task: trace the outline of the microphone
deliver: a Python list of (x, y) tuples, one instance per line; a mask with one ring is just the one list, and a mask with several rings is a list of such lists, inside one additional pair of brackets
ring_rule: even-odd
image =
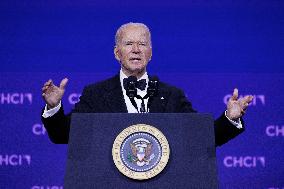
[(136, 86), (137, 78), (134, 76), (129, 76), (126, 80), (125, 78), (124, 87), (126, 91), (126, 94), (129, 98), (132, 104), (135, 108), (139, 113), (138, 108), (138, 107), (134, 99), (134, 98), (138, 96), (137, 94), (137, 90)]
[(143, 98), (149, 98), (148, 101), (147, 108), (148, 113), (151, 106), (153, 98), (154, 97), (158, 95), (159, 89), (159, 80), (157, 76), (153, 76), (150, 78), (149, 79), (147, 91), (147, 95)]
[(148, 98), (149, 98), (147, 107), (148, 111), (152, 100), (152, 97), (154, 97), (158, 95), (159, 87), (159, 80), (157, 76), (154, 76), (150, 78), (149, 79), (147, 91), (147, 94), (143, 97), (137, 94), (137, 88), (136, 84), (137, 82), (137, 78), (134, 76), (129, 76), (126, 80), (124, 84), (124, 87), (126, 91), (126, 94), (129, 98), (132, 104), (136, 109), (139, 113), (137, 105), (134, 99), (135, 97), (142, 100), (141, 106), (140, 109), (140, 113), (145, 113), (146, 111), (144, 100)]
[(137, 96), (137, 90), (136, 86), (137, 78), (134, 76), (129, 76), (127, 79), (125, 88), (126, 92), (126, 95), (131, 99), (135, 99), (133, 98)]
[(149, 97), (152, 97), (157, 96), (159, 89), (159, 80), (157, 76), (154, 76), (150, 78), (148, 84), (147, 95), (145, 96)]

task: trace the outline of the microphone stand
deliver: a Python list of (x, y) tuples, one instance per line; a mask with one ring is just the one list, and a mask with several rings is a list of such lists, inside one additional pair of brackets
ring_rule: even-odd
[[(134, 106), (138, 113), (147, 113), (146, 112), (145, 104), (144, 100), (148, 98), (147, 111), (148, 112), (149, 112), (149, 108), (151, 104), (152, 100), (154, 96), (157, 96), (159, 89), (159, 81), (158, 77), (155, 76), (151, 78), (150, 79), (148, 83), (147, 94), (143, 97), (137, 94), (137, 90), (136, 86), (137, 78), (134, 76), (129, 76), (128, 79), (126, 87), (126, 93), (130, 100), (133, 106)], [(140, 112), (139, 111), (137, 104), (134, 99), (135, 97), (142, 100), (140, 111)]]

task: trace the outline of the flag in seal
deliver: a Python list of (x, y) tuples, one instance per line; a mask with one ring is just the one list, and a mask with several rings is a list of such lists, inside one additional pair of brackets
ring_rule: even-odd
[(144, 124), (136, 124), (128, 127), (118, 134), (113, 144), (112, 152), (113, 160), (116, 166), (121, 173), (130, 178), (138, 180), (142, 180), (149, 179), (159, 174), (166, 166), (169, 159), (170, 151), (169, 144), (166, 138), (163, 133), (156, 128), (152, 126)]

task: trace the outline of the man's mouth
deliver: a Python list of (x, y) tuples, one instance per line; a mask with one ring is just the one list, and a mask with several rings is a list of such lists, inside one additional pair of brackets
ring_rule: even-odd
[(141, 60), (141, 58), (137, 57), (132, 57), (134, 58), (130, 58), (130, 60)]

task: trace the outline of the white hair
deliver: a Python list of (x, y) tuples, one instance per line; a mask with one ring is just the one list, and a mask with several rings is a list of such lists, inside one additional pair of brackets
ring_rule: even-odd
[(124, 29), (129, 26), (139, 27), (143, 27), (146, 31), (148, 35), (150, 44), (151, 47), (151, 34), (149, 29), (145, 24), (141, 23), (136, 23), (130, 22), (125, 24), (124, 24), (119, 27), (116, 33), (115, 38), (115, 43), (116, 47), (120, 42), (121, 38), (121, 35)]

